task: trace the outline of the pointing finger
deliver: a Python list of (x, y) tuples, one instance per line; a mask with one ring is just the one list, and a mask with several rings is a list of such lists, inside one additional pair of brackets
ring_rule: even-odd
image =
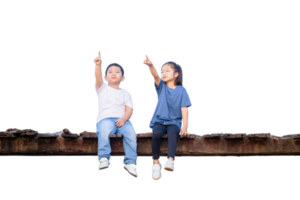
[(101, 55), (99, 50), (98, 55), (99, 53), (99, 58), (101, 58)]
[(149, 59), (146, 54), (146, 59), (149, 60)]

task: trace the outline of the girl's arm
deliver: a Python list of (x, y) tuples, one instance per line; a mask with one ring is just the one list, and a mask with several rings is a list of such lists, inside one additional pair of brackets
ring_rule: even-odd
[(103, 82), (102, 73), (101, 66), (102, 62), (100, 52), (97, 53), (99, 53), (99, 57), (97, 57), (94, 59), (95, 65), (96, 63), (95, 69), (96, 85), (96, 89), (99, 89), (101, 86)]
[(189, 126), (188, 126), (190, 130), (191, 128), (191, 124), (190, 123), (191, 119), (191, 115), (190, 108), (189, 109), (189, 124), (188, 122)]
[(182, 107), (181, 109), (182, 119), (182, 127), (185, 127), (190, 128), (190, 110), (189, 108), (185, 106), (186, 107)]
[(146, 66), (149, 74), (156, 85), (158, 88), (160, 81), (160, 77), (158, 72), (155, 68), (155, 65), (153, 60), (151, 60), (149, 54), (144, 54), (144, 58), (141, 63), (142, 63), (142, 65)]
[(131, 107), (127, 106), (125, 106), (125, 113), (123, 117), (115, 121), (116, 122), (116, 126), (119, 127), (123, 126), (127, 120), (129, 120), (132, 115), (133, 109)]

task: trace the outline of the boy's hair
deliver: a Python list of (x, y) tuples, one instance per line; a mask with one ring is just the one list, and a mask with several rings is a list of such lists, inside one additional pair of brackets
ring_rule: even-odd
[(174, 69), (175, 72), (178, 72), (178, 76), (175, 81), (176, 86), (177, 85), (181, 85), (182, 86), (183, 79), (182, 72), (182, 67), (181, 69), (180, 65), (179, 65), (174, 62), (170, 61), (166, 63), (162, 66), (162, 67), (167, 64), (168, 64), (170, 65), (172, 69)]
[(107, 67), (105, 72), (105, 76), (107, 76), (107, 72), (110, 67), (112, 66), (116, 66), (120, 68), (122, 73), (122, 76), (124, 76), (124, 69), (123, 69), (121, 65), (120, 67), (120, 65), (116, 63), (111, 63), (113, 64), (108, 65), (108, 67)]

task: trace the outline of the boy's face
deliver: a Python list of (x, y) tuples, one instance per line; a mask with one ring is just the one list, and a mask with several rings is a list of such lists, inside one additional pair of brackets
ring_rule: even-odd
[(167, 64), (163, 66), (161, 72), (161, 77), (164, 82), (174, 81), (178, 75), (178, 72), (174, 73), (175, 71), (171, 66), (170, 64)]
[(126, 78), (122, 76), (122, 72), (120, 68), (121, 67), (116, 66), (112, 66), (108, 68), (107, 75), (105, 76), (105, 80), (109, 82), (107, 83), (111, 83), (115, 84), (118, 83), (118, 84)]

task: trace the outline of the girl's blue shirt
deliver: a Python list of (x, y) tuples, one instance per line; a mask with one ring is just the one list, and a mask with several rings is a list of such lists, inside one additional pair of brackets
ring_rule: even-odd
[(191, 106), (191, 103), (188, 94), (186, 90), (183, 86), (178, 85), (175, 89), (169, 88), (161, 79), (158, 88), (155, 83), (154, 83), (158, 97), (158, 102), (153, 116), (150, 123), (150, 127), (152, 128), (157, 122), (166, 125), (175, 124), (180, 128), (181, 128), (182, 120), (182, 115), (181, 108), (183, 107), (187, 107)]

